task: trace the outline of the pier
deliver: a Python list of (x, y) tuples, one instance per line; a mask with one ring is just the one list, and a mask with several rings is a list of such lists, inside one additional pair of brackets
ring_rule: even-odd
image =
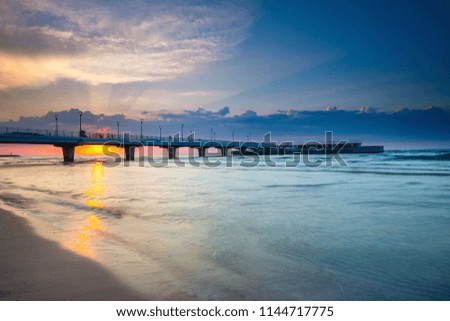
[(0, 130), (0, 144), (30, 144), (53, 145), (62, 149), (64, 161), (68, 163), (74, 162), (75, 147), (86, 145), (101, 145), (112, 146), (123, 148), (124, 152), (125, 160), (132, 161), (135, 159), (135, 149), (141, 147), (158, 147), (166, 150), (165, 154), (170, 159), (178, 158), (178, 148), (192, 148), (198, 150), (199, 157), (205, 157), (209, 148), (213, 148), (219, 151), (219, 156), (224, 156), (228, 155), (230, 150), (237, 150), (243, 154), (250, 152), (260, 152), (265, 150), (277, 148), (276, 143), (262, 142), (236, 141), (218, 140), (196, 139), (194, 132), (182, 140), (178, 132), (173, 136), (165, 137), (134, 135), (130, 133), (115, 134), (109, 133), (89, 133), (84, 131), (76, 132), (55, 131), (32, 129), (26, 129), (7, 127), (2, 127)]
[(311, 142), (296, 145), (291, 142), (283, 142), (279, 143), (271, 142), (270, 134), (266, 134), (263, 142), (251, 141), (245, 141), (206, 139), (198, 139), (193, 132), (185, 138), (178, 133), (173, 136), (164, 137), (160, 136), (151, 136), (135, 135), (126, 132), (121, 134), (103, 133), (89, 133), (82, 130), (78, 132), (72, 132), (14, 128), (10, 127), (0, 127), (0, 144), (32, 144), (53, 145), (62, 149), (64, 162), (69, 163), (74, 162), (75, 146), (94, 145), (112, 146), (123, 148), (125, 161), (134, 161), (136, 148), (145, 147), (158, 147), (164, 150), (164, 155), (170, 159), (178, 158), (178, 149), (183, 148), (197, 149), (199, 157), (207, 156), (207, 150), (212, 148), (217, 150), (216, 156), (226, 156), (230, 154), (247, 155), (275, 155), (298, 154), (324, 154), (357, 153), (382, 153), (384, 150), (383, 146), (362, 146), (361, 141), (345, 141), (333, 142), (332, 132), (325, 132), (325, 143)]

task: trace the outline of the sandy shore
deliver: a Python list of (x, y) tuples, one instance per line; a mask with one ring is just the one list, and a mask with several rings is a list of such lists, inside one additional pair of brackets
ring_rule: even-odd
[(57, 244), (37, 236), (26, 220), (0, 208), (0, 300), (143, 300), (141, 295), (129, 288), (114, 277), (111, 273), (95, 262), (77, 255), (64, 249)]

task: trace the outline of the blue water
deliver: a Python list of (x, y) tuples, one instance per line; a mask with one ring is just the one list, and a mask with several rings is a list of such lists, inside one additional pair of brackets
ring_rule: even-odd
[(348, 167), (343, 167), (334, 162), (332, 166), (307, 167), (303, 165), (287, 168), (283, 165), (291, 156), (273, 157), (278, 167), (270, 167), (263, 164), (250, 168), (237, 166), (243, 159), (235, 158), (232, 167), (224, 165), (215, 168), (186, 166), (182, 168), (170, 162), (168, 167), (157, 168), (145, 162), (143, 167), (136, 162), (114, 167), (108, 162), (83, 160), (73, 165), (63, 165), (59, 158), (25, 158), (0, 160), (2, 207), (19, 212), (34, 221), (46, 223), (52, 232), (41, 230), (41, 235), (52, 239), (68, 249), (99, 262), (125, 282), (148, 297), (161, 299), (192, 298), (215, 300), (450, 300), (450, 150), (430, 151), (392, 151), (371, 155), (343, 155)]

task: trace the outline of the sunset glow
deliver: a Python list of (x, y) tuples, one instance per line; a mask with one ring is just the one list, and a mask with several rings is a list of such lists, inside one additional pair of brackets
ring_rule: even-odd
[[(83, 145), (81, 146), (77, 146), (75, 150), (75, 153), (79, 155), (104, 155), (103, 148), (105, 147), (102, 145)], [(122, 154), (123, 153), (123, 149), (113, 146), (108, 146), (108, 151), (111, 152)]]
[(0, 154), (7, 155), (11, 154), (23, 156), (59, 156), (63, 154), (61, 148), (50, 145), (37, 145), (15, 144), (0, 144)]
[[(12, 154), (22, 156), (62, 156), (62, 148), (49, 145), (38, 145), (16, 144), (0, 144), (0, 155), (7, 155)], [(103, 155), (103, 145), (82, 145), (75, 148), (76, 155), (92, 155), (99, 156)], [(108, 151), (120, 154), (123, 154), (123, 149), (113, 146), (108, 146)]]

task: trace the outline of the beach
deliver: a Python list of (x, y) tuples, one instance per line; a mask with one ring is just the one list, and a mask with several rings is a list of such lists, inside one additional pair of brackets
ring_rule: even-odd
[(56, 243), (37, 236), (30, 224), (23, 218), (17, 216), (0, 208), (0, 300), (142, 300), (143, 296), (122, 283), (109, 272), (97, 263), (64, 249)]
[(0, 207), (15, 216), (2, 211), (0, 225), (0, 292), (2, 300), (163, 300), (354, 300), (448, 300), (450, 291), (450, 235), (450, 218), (448, 150), (426, 151), (387, 151), (383, 154), (342, 156), (349, 166), (284, 167), (289, 156), (274, 156), (275, 168), (262, 163), (252, 168), (239, 166), (240, 157), (233, 158), (233, 166), (209, 167), (205, 165), (180, 167), (173, 161), (164, 168), (136, 161), (114, 166), (106, 160), (77, 160), (73, 165), (64, 165), (60, 158), (42, 157), (1, 160)]

